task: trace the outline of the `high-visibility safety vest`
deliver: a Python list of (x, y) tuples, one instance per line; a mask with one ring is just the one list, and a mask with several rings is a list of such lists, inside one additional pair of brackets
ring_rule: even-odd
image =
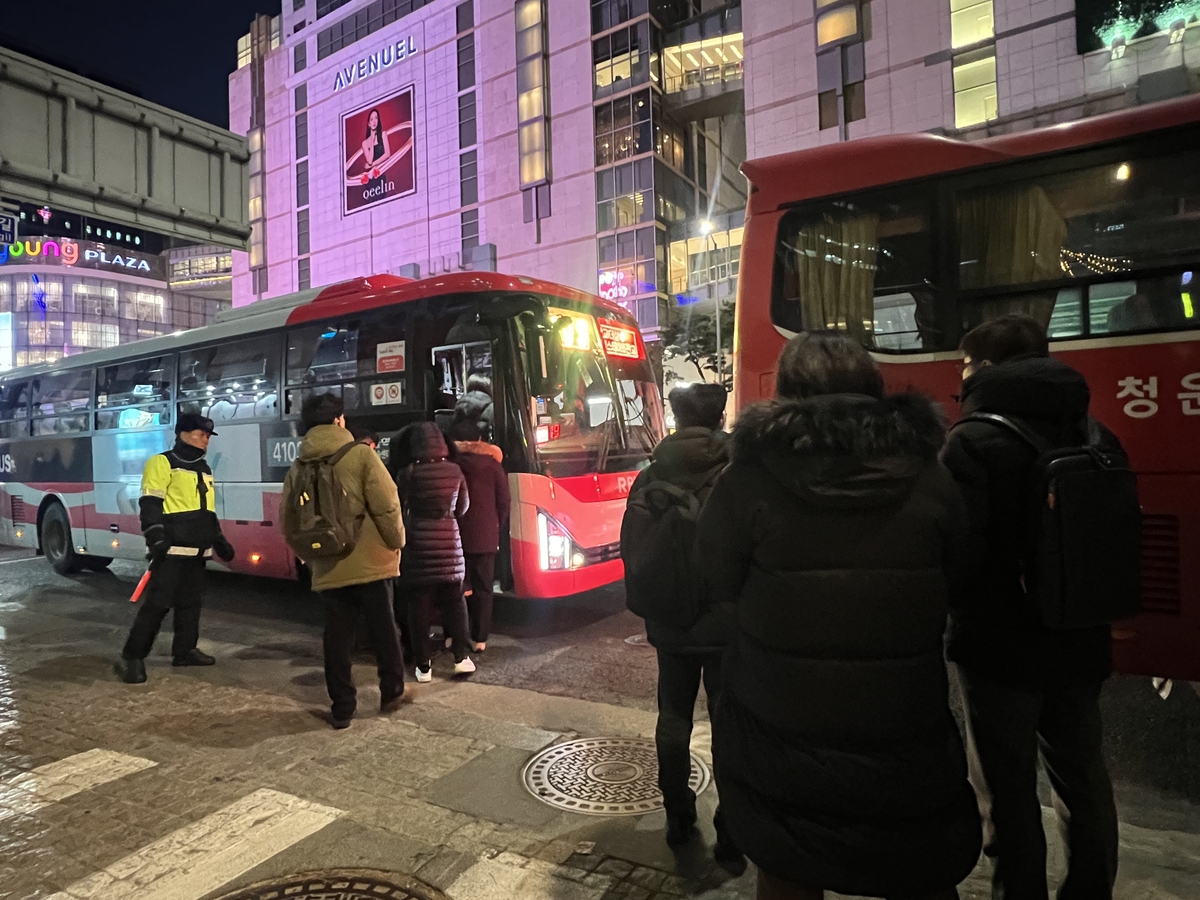
[(163, 523), (172, 547), (204, 549), (211, 547), (221, 532), (215, 510), (215, 484), (211, 470), (203, 458), (194, 461), (184, 460), (170, 450), (151, 457), (145, 464), (142, 481), (142, 496), (161, 499), (162, 503)]

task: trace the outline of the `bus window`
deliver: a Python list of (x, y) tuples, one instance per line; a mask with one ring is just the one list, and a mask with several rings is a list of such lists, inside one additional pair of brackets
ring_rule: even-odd
[(162, 356), (120, 363), (98, 369), (96, 373), (96, 429), (128, 429), (169, 425), (172, 421), (170, 403), (175, 364), (175, 356)]
[(955, 200), (958, 227), (960, 287), (970, 289), (1039, 283), (1192, 263), (1196, 224), (1192, 211), (1200, 195), (1200, 151), (1193, 150), (1159, 157), (1106, 164), (960, 191)]
[(1191, 287), (1191, 272), (1180, 274), (1092, 285), (1088, 289), (1090, 326), (1092, 334), (1133, 333), (1169, 330), (1196, 326), (1197, 322)]
[(0, 389), (0, 437), (12, 438), (29, 435), (29, 382), (17, 382), (3, 385)]
[(92, 369), (74, 371), (58, 375), (43, 376), (33, 379), (33, 418), (32, 429), (34, 435), (50, 435), (64, 433), (84, 432), (88, 430), (88, 409), (90, 405), (92, 381)]
[(288, 331), (287, 380), (288, 385), (298, 385), (337, 382), (356, 377), (358, 352), (358, 323), (354, 322), (331, 325), (321, 325)]
[(264, 335), (257, 338), (185, 351), (180, 354), (179, 369), (179, 412), (205, 415), (216, 423), (277, 416), (278, 412), (278, 335)]
[(780, 228), (772, 313), (775, 323), (791, 331), (837, 329), (859, 338), (866, 346), (900, 350), (938, 349), (940, 340), (934, 314), (933, 247), (929, 201), (923, 196), (847, 200), (794, 211), (785, 216)]

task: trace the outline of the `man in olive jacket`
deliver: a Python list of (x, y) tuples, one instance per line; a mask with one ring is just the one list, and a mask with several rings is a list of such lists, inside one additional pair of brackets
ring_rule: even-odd
[[(324, 636), (324, 663), (327, 688), (331, 699), (333, 728), (348, 728), (356, 710), (356, 693), (350, 664), (356, 636), (356, 613), (361, 610), (377, 662), (381, 695), (381, 713), (397, 710), (404, 700), (404, 667), (392, 604), (392, 581), (399, 575), (399, 561), (405, 538), (397, 489), (381, 459), (364, 443), (346, 452), (336, 463), (335, 471), (347, 494), (350, 513), (361, 523), (352, 552), (340, 559), (313, 559), (306, 562), (312, 574), (312, 588), (323, 598), (328, 616)], [(301, 419), (307, 430), (298, 456), (302, 460), (329, 458), (355, 439), (345, 427), (342, 400), (330, 393), (311, 396), (303, 405)], [(293, 513), (284, 502), (281, 509), (280, 524), (285, 535), (294, 531)], [(295, 473), (295, 466), (285, 479), (281, 497), (288, 498)]]

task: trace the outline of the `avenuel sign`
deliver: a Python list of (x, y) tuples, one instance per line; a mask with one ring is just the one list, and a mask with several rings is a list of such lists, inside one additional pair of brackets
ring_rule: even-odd
[(335, 78), (334, 91), (339, 91), (364, 80), (418, 53), (414, 36), (409, 35), (359, 60), (354, 64), (338, 71)]

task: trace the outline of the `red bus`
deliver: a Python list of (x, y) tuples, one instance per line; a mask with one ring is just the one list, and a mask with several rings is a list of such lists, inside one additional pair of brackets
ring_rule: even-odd
[(957, 412), (957, 344), (965, 331), (991, 317), (1012, 312), (1031, 314), (1048, 327), (1053, 353), (1088, 377), (1094, 414), (1120, 436), (1139, 475), (1144, 512), (1144, 612), (1113, 628), (1118, 670), (1200, 681), (1200, 292), (1200, 96), (969, 143), (924, 134), (876, 137), (748, 162), (742, 168), (752, 186), (743, 243), (737, 308), (735, 402), (740, 405), (773, 395), (777, 357), (786, 339), (805, 329), (839, 328), (860, 339), (875, 355), (890, 390), (919, 390), (942, 403), (952, 418)]
[(281, 482), (299, 449), (301, 403), (310, 393), (334, 391), (345, 401), (347, 420), (380, 434), (382, 454), (396, 431), (415, 420), (447, 421), (471, 374), (487, 375), (494, 389), (495, 441), (503, 451), (514, 499), (510, 531), (498, 567), (501, 585), (523, 597), (556, 598), (610, 583), (624, 575), (619, 554), (620, 524), (629, 487), (663, 433), (663, 410), (657, 383), (634, 319), (620, 307), (560, 285), (490, 273), (469, 273), (415, 281), (384, 274), (232, 309), (212, 325), (0, 374), (0, 543), (39, 549), (60, 573), (107, 566), (112, 558), (143, 559), (145, 550), (137, 517), (141, 469), (149, 456), (172, 446), (174, 417), (191, 411), (214, 419), (218, 433), (209, 448), (219, 518), (239, 554), (226, 569), (292, 579), (302, 572), (276, 528)]

